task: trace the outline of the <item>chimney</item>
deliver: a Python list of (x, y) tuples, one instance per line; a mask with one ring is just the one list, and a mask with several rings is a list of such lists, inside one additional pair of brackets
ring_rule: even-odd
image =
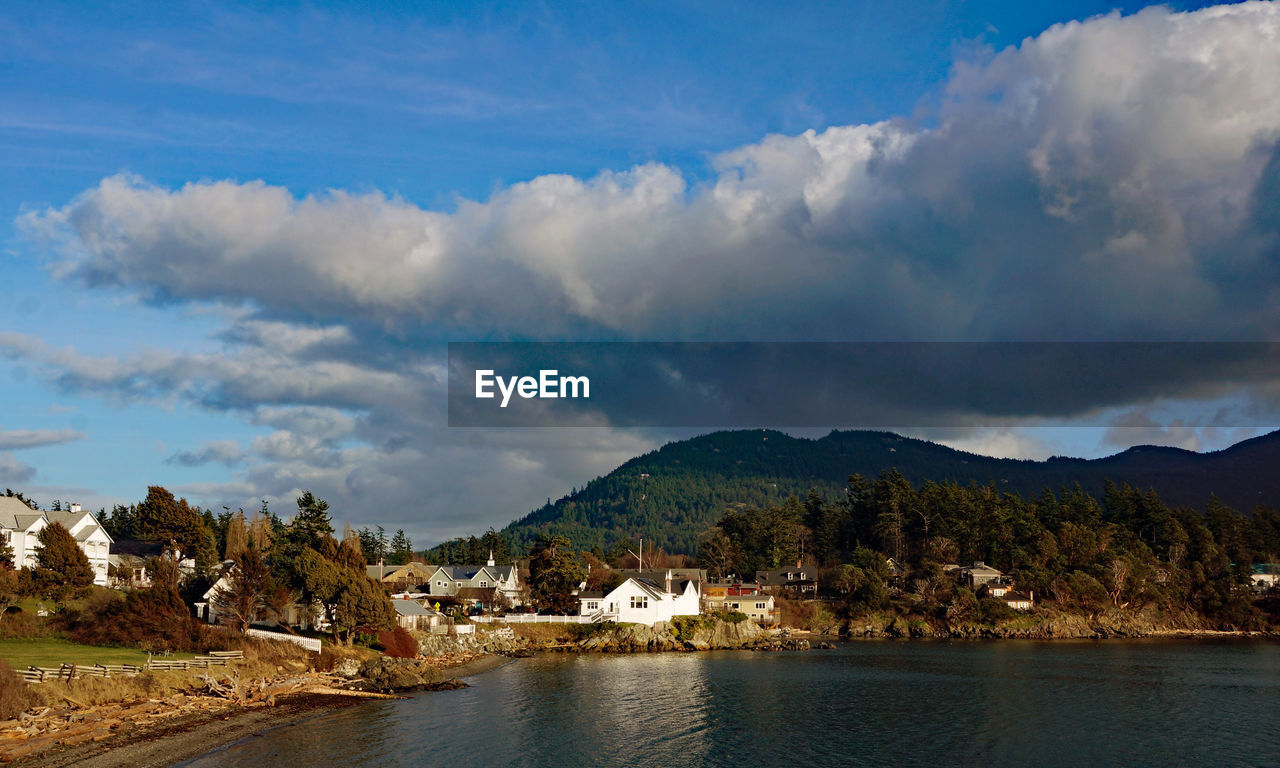
[(81, 504), (77, 503), (73, 503), (69, 505), (69, 511), (73, 513), (80, 513), (82, 510)]
[(487, 566), (494, 567), (495, 563), (493, 552), (494, 551), (490, 550), (488, 559)]

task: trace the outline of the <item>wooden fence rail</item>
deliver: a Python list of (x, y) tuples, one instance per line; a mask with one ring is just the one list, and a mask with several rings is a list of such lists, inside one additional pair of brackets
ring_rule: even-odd
[(223, 666), (243, 658), (243, 651), (214, 651), (207, 655), (199, 656), (189, 660), (163, 660), (149, 659), (145, 665), (134, 665), (130, 664), (110, 665), (95, 664), (91, 665), (62, 664), (59, 668), (31, 666), (24, 670), (19, 670), (18, 674), (27, 682), (38, 683), (55, 680), (64, 680), (69, 681), (78, 677), (107, 677), (115, 675), (135, 676), (147, 670), (162, 671), (201, 669)]

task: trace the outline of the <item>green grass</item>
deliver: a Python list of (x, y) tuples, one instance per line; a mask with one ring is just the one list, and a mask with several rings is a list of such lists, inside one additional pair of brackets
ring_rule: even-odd
[[(0, 640), (0, 657), (16, 669), (24, 669), (30, 666), (57, 667), (64, 663), (88, 665), (97, 664), (144, 664), (148, 655), (140, 649), (91, 646), (79, 644), (59, 638), (35, 638)], [(193, 654), (186, 653), (163, 658), (178, 660), (192, 658)]]

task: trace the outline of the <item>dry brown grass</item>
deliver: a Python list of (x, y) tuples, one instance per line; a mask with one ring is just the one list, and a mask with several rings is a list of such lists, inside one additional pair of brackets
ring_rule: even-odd
[(13, 718), (31, 706), (37, 698), (22, 678), (5, 662), (0, 659), (0, 719), (8, 719)]
[(560, 624), (509, 624), (515, 636), (523, 638), (532, 642), (543, 643), (568, 642), (573, 639), (569, 627), (574, 625)]

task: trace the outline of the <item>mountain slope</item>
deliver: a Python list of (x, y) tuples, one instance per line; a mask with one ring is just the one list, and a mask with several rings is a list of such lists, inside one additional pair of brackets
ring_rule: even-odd
[(617, 541), (643, 534), (648, 546), (662, 546), (670, 552), (694, 552), (699, 534), (716, 523), (731, 504), (754, 506), (776, 503), (793, 494), (803, 496), (811, 487), (834, 499), (842, 495), (848, 475), (856, 473), (872, 478), (895, 467), (917, 486), (927, 480), (987, 484), (1028, 497), (1079, 483), (1090, 494), (1101, 497), (1107, 480), (1156, 490), (1170, 506), (1202, 507), (1213, 494), (1238, 510), (1249, 511), (1256, 505), (1280, 506), (1280, 431), (1249, 440), (1219, 452), (1205, 453), (1142, 445), (1109, 457), (1093, 460), (1054, 457), (1046, 461), (994, 459), (887, 432), (837, 431), (815, 441), (769, 430), (718, 432), (670, 444), (632, 460), (577, 491), (512, 523), (503, 531), (515, 545), (525, 545), (541, 531), (566, 535), (579, 547), (608, 546)]

